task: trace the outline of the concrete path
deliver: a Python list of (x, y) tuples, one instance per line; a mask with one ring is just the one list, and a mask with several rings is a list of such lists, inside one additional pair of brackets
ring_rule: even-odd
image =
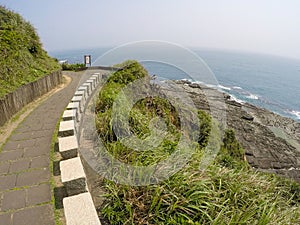
[(0, 225), (55, 225), (54, 211), (52, 201), (52, 195), (50, 185), (50, 165), (51, 161), (50, 156), (51, 142), (55, 127), (64, 109), (69, 102), (78, 86), (81, 76), (77, 73), (69, 73), (72, 80), (68, 86), (51, 96), (40, 105), (21, 123), (8, 140), (0, 153)]

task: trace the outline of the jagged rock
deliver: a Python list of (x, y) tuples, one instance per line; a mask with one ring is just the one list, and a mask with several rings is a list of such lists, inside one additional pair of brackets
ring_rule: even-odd
[(195, 83), (192, 83), (188, 85), (189, 87), (194, 88), (200, 88), (200, 85)]
[(186, 80), (180, 80), (176, 81), (178, 84), (190, 84), (193, 82)]
[(241, 118), (245, 120), (252, 121), (254, 120), (254, 117), (249, 114), (244, 114), (244, 116), (243, 114)]
[(210, 108), (206, 97), (203, 91), (204, 89), (210, 93), (210, 98), (214, 100), (216, 105), (221, 101), (225, 102), (227, 108), (226, 115), (227, 128), (233, 128), (236, 132), (236, 136), (239, 141), (245, 150), (248, 163), (255, 169), (276, 174), (293, 179), (300, 182), (300, 124), (291, 119), (280, 116), (265, 109), (259, 108), (248, 103), (241, 104), (232, 100), (227, 94), (224, 94), (224, 99), (220, 99), (220, 94), (217, 90), (197, 84), (192, 84), (186, 85), (181, 82), (180, 86), (187, 92), (197, 108), (209, 112)]
[(226, 103), (234, 106), (241, 107), (242, 107), (242, 104), (235, 101), (231, 99), (226, 99)]

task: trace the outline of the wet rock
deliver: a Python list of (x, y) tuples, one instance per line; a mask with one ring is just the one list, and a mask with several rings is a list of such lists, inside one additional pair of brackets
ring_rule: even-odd
[(189, 87), (194, 88), (200, 88), (200, 85), (195, 83), (191, 83), (190, 85), (189, 83)]

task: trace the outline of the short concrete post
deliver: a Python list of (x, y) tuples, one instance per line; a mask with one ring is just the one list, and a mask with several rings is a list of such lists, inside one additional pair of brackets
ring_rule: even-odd
[(92, 78), (96, 78), (98, 83), (100, 82), (100, 77), (98, 76), (100, 75), (94, 74), (90, 77)]
[(62, 137), (71, 136), (76, 134), (75, 127), (75, 125), (74, 120), (70, 120), (68, 121), (61, 121), (60, 124), (58, 134), (58, 136)]
[(79, 104), (80, 113), (81, 112), (85, 111), (84, 110), (84, 102), (85, 104), (83, 96), (74, 96), (71, 100), (71, 102), (78, 102)]
[(66, 109), (69, 110), (76, 110), (76, 115), (75, 113), (77, 120), (77, 122), (79, 122), (81, 117), (80, 111), (79, 104), (78, 102), (72, 102), (68, 104)]
[(90, 93), (89, 92), (89, 88), (90, 87), (86, 86), (81, 85), (77, 90), (78, 91), (84, 91), (85, 93), (86, 98), (88, 98), (88, 97)]
[(84, 100), (88, 99), (87, 98), (86, 92), (84, 91), (79, 91), (77, 90), (74, 95), (75, 96), (83, 96)]
[(89, 79), (84, 83), (88, 83), (92, 86), (91, 87), (92, 92), (94, 90), (96, 86), (94, 80)]
[(64, 137), (58, 138), (59, 151), (63, 159), (67, 159), (74, 158), (78, 156), (78, 144), (77, 137), (73, 135), (74, 136)]
[(82, 87), (87, 87), (87, 92), (88, 96), (90, 96), (92, 92), (92, 87), (91, 83), (88, 83), (86, 82), (82, 84)]
[(93, 80), (94, 82), (95, 88), (97, 86), (98, 82), (98, 78), (93, 76), (91, 76), (89, 80)]
[(84, 193), (82, 194), (77, 195), (70, 197), (68, 197), (63, 199), (64, 211), (65, 216), (67, 225), (101, 225), (101, 224), (99, 219), (91, 196), (90, 193)]
[(70, 196), (82, 193), (87, 192), (86, 177), (81, 161), (79, 157), (61, 161), (60, 164), (61, 176), (61, 180), (64, 185), (66, 188), (67, 194)]
[(77, 121), (76, 113), (76, 109), (71, 109), (69, 110), (65, 110), (63, 114), (62, 119), (64, 121), (73, 120)]

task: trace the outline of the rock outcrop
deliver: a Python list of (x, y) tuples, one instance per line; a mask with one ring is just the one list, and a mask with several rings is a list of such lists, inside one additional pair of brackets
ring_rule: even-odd
[(211, 110), (203, 90), (208, 88), (211, 97), (211, 93), (216, 93), (213, 97), (214, 105), (221, 101), (226, 102), (226, 122), (228, 128), (233, 128), (236, 132), (236, 137), (245, 149), (247, 162), (255, 169), (288, 177), (300, 182), (300, 124), (291, 119), (283, 117), (264, 109), (252, 105), (247, 103), (242, 104), (232, 100), (228, 94), (224, 93), (220, 95), (219, 91), (205, 86), (183, 81), (176, 81), (188, 94), (193, 101), (196, 107), (205, 111)]

